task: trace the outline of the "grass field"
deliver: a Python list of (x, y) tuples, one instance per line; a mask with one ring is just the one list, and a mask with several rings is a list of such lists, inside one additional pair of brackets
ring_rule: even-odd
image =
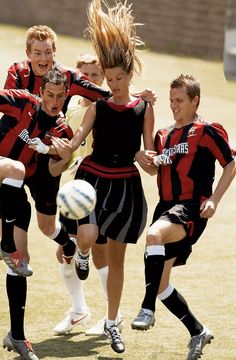
[[(30, 339), (37, 354), (40, 359), (91, 359), (107, 360), (111, 359), (144, 360), (182, 360), (186, 359), (189, 336), (182, 324), (165, 309), (161, 303), (157, 303), (156, 324), (149, 332), (139, 332), (131, 330), (130, 324), (140, 308), (144, 290), (143, 257), (145, 233), (136, 246), (130, 245), (127, 250), (126, 260), (125, 281), (121, 306), (125, 322), (123, 334), (127, 349), (124, 354), (118, 355), (111, 351), (107, 338), (85, 337), (82, 328), (77, 328), (67, 336), (54, 336), (52, 330), (56, 323), (60, 321), (71, 305), (60, 276), (55, 255), (56, 245), (40, 233), (35, 222), (35, 213), (33, 209), (29, 235), (29, 245), (31, 256), (31, 264), (35, 273), (28, 281), (28, 293), (25, 324), (26, 334)], [(210, 220), (207, 229), (195, 247), (187, 265), (174, 269), (171, 282), (186, 297), (192, 310), (200, 320), (213, 331), (215, 338), (211, 345), (205, 347), (203, 360), (236, 360), (236, 274), (235, 257), (236, 253), (235, 240), (236, 186), (235, 181), (221, 203), (214, 218)], [(155, 107), (156, 119), (156, 128), (172, 122), (172, 117), (169, 108), (169, 82), (180, 73), (192, 73), (200, 80), (202, 87), (202, 97), (199, 112), (210, 120), (221, 122), (227, 128), (232, 145), (236, 146), (236, 83), (228, 83), (224, 78), (222, 62), (208, 62), (191, 58), (183, 58), (148, 52), (141, 55), (144, 65), (144, 74), (142, 79), (134, 79), (135, 90), (150, 87), (156, 91), (159, 98)], [(0, 86), (3, 87), (7, 68), (14, 62), (25, 58), (25, 29), (8, 26), (0, 26), (1, 63)], [(92, 266), (90, 275), (84, 286), (87, 302), (91, 309), (93, 323), (105, 314), (105, 307), (97, 273)], [(92, 51), (87, 42), (59, 35), (57, 59), (61, 62), (73, 66), (78, 53)], [(6, 334), (9, 328), (8, 306), (5, 290), (5, 264), (0, 261), (0, 339)], [(149, 221), (158, 198), (155, 179), (143, 173), (143, 182), (149, 207)], [(17, 359), (15, 354), (4, 351), (0, 347), (0, 360)], [(221, 174), (217, 168), (217, 177)]]

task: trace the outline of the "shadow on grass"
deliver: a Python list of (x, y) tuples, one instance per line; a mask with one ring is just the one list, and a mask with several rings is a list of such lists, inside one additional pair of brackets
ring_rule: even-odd
[[(88, 337), (81, 339), (77, 336), (84, 334), (81, 332), (76, 332), (78, 333), (69, 334), (62, 336), (55, 336), (38, 343), (32, 344), (32, 346), (37, 356), (41, 359), (48, 357), (56, 358), (61, 359), (85, 357), (95, 356), (99, 354), (99, 348), (106, 346), (110, 346), (107, 337), (103, 336), (99, 337)], [(97, 359), (102, 360), (122, 360), (122, 357), (108, 357), (98, 356)], [(76, 337), (78, 339), (72, 339)]]

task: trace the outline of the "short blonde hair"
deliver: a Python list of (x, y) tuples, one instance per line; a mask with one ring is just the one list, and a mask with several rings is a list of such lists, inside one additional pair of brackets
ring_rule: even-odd
[(54, 51), (56, 50), (56, 46), (57, 36), (55, 32), (49, 27), (45, 25), (36, 25), (31, 27), (27, 30), (26, 37), (26, 48), (29, 52), (31, 50), (31, 46), (33, 41), (36, 40), (45, 41), (43, 40), (51, 39), (53, 48), (53, 52)]
[[(140, 75), (142, 70), (142, 65), (140, 60), (136, 54), (136, 47), (144, 44), (136, 35), (136, 24), (134, 23), (134, 19), (132, 15), (131, 5), (127, 5), (126, 0), (123, 4), (120, 2), (116, 2), (114, 7), (111, 9), (105, 0), (92, 0), (92, 1), (88, 9), (88, 17), (89, 25), (85, 32), (88, 34), (96, 53), (103, 71), (108, 68), (111, 68), (119, 66), (128, 73), (135, 71)], [(105, 9), (104, 12), (102, 8), (102, 4)]]
[(93, 55), (89, 54), (80, 54), (77, 59), (76, 63), (76, 67), (79, 68), (81, 68), (82, 65), (89, 64), (94, 64), (100, 67), (101, 68), (97, 57)]

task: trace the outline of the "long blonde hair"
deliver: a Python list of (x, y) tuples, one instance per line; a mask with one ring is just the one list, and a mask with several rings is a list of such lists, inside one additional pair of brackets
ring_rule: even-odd
[[(105, 0), (92, 0), (91, 4), (88, 9), (88, 17), (89, 25), (85, 32), (88, 34), (96, 53), (103, 71), (108, 68), (111, 68), (119, 66), (128, 73), (135, 71), (140, 75), (142, 70), (142, 65), (140, 60), (136, 54), (136, 48), (139, 46), (143, 46), (144, 44), (136, 34), (136, 25), (140, 25), (134, 23), (134, 19), (131, 8), (132, 4), (128, 5), (126, 0), (124, 3), (116, 2), (114, 7), (110, 7)], [(101, 9), (103, 4), (105, 11)]]

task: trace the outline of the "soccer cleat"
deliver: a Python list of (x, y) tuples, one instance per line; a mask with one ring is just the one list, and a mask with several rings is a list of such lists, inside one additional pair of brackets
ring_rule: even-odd
[[(85, 335), (90, 336), (100, 336), (105, 335), (104, 327), (106, 318), (105, 317), (101, 319), (97, 322), (97, 324), (90, 328), (85, 331)], [(122, 317), (118, 319), (117, 324), (116, 324), (118, 328), (120, 333), (121, 333), (123, 329), (124, 321)]]
[(214, 337), (210, 330), (207, 327), (203, 326), (203, 331), (198, 335), (193, 336), (190, 340), (190, 341), (188, 345), (189, 351), (187, 358), (187, 360), (196, 360), (200, 358), (201, 358), (203, 348), (207, 343), (211, 343), (211, 340), (215, 338)]
[(119, 330), (117, 326), (118, 325), (112, 325), (111, 327), (107, 328), (105, 322), (104, 329), (104, 333), (107, 335), (111, 345), (111, 347), (115, 352), (120, 353), (124, 352), (125, 350), (125, 346), (120, 334)]
[(75, 266), (76, 272), (80, 280), (86, 280), (89, 274), (89, 254), (84, 256), (84, 255), (81, 254), (79, 250), (76, 258), (75, 256)]
[(68, 333), (76, 326), (79, 325), (85, 325), (90, 321), (91, 317), (91, 315), (89, 310), (88, 308), (87, 312), (81, 314), (77, 313), (72, 310), (68, 312), (68, 314), (63, 321), (62, 321), (57, 325), (53, 329), (55, 333), (60, 335)]
[(8, 351), (12, 351), (12, 350), (16, 352), (20, 355), (20, 359), (23, 360), (39, 360), (37, 356), (35, 354), (29, 341), (30, 340), (16, 340), (12, 338), (11, 332), (9, 332), (3, 339), (3, 348), (7, 348)]
[(16, 251), (12, 253), (8, 253), (4, 251), (1, 248), (1, 251), (2, 257), (5, 262), (12, 270), (12, 271), (20, 276), (27, 277), (32, 275), (33, 273), (33, 271), (29, 264), (27, 264), (26, 260), (22, 257), (21, 253), (17, 250)]
[(138, 315), (133, 321), (131, 324), (132, 329), (143, 330), (147, 330), (152, 326), (154, 326), (155, 320), (154, 314), (153, 311), (144, 309), (141, 309)]

